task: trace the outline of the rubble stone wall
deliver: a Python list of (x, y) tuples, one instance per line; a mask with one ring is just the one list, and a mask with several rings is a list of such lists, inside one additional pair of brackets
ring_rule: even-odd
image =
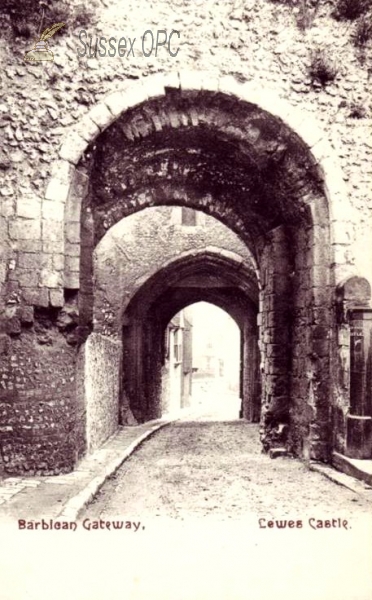
[[(328, 284), (312, 255), (311, 282), (320, 275), (320, 285), (312, 286), (312, 347), (316, 356), (314, 369), (317, 374), (325, 367), (333, 369), (333, 380), (325, 383), (344, 410), (347, 382), (336, 376), (341, 366), (326, 357), (325, 332), (314, 328), (332, 322), (330, 294), (335, 284), (355, 273), (372, 281), (372, 254), (368, 251), (372, 226), (371, 169), (372, 145), (366, 132), (371, 125), (370, 100), (370, 46), (360, 52), (351, 41), (356, 24), (334, 20), (331, 2), (322, 1), (302, 15), (298, 6), (266, 0), (199, 2), (129, 0), (126, 4), (118, 2), (114, 15), (102, 3), (89, 29), (92, 36), (109, 34), (118, 37), (124, 32), (137, 39), (133, 57), (94, 58), (78, 56), (79, 30), (67, 31), (53, 41), (54, 62), (41, 66), (27, 64), (23, 59), (31, 41), (13, 38), (5, 23), (0, 58), (0, 123), (2, 142), (0, 153), (0, 370), (1, 452), (10, 472), (43, 470), (49, 472), (67, 471), (86, 448), (82, 428), (84, 409), (75, 390), (76, 352), (91, 330), (93, 311), (82, 299), (90, 299), (93, 273), (92, 249), (108, 228), (131, 211), (116, 213), (118, 204), (103, 212), (95, 205), (94, 225), (91, 209), (91, 163), (96, 138), (123, 115), (114, 137), (120, 132), (126, 147), (133, 143), (130, 159), (137, 169), (135, 150), (149, 134), (146, 118), (151, 120), (153, 133), (167, 125), (185, 140), (185, 129), (202, 122), (205, 127), (219, 123), (230, 136), (242, 136), (242, 116), (230, 123), (225, 114), (236, 115), (243, 100), (268, 115), (257, 129), (251, 119), (241, 143), (256, 148), (259, 162), (272, 155), (278, 163), (283, 155), (280, 145), (272, 145), (273, 138), (304, 155), (306, 173), (319, 176), (328, 203), (330, 264), (334, 271)], [(146, 29), (179, 29), (180, 41), (178, 56), (172, 56), (163, 48), (148, 58), (141, 53), (140, 39)], [(322, 85), (311, 76), (312, 53), (320, 46), (335, 66), (335, 78)], [(155, 194), (155, 203), (172, 202), (176, 194), (181, 205), (185, 191), (164, 185), (173, 163), (167, 163)], [(233, 211), (219, 199), (219, 213), (243, 234), (240, 197)], [(316, 411), (314, 437), (324, 444), (317, 422), (327, 422), (328, 403), (323, 400), (323, 409)], [(199, 102), (189, 102), (185, 123), (182, 92), (174, 104), (175, 90), (193, 91)], [(193, 204), (213, 214), (217, 200), (211, 195)], [(237, 176), (226, 146), (224, 175)], [(137, 208), (151, 205), (138, 189), (132, 200)], [(320, 251), (323, 222), (317, 223), (313, 213), (314, 234)], [(326, 393), (316, 375), (310, 382), (311, 394)], [(212, 97), (219, 92), (229, 110), (219, 113)], [(49, 446), (42, 443), (37, 423), (42, 424)], [(165, 94), (164, 81), (156, 82), (157, 74), (165, 74), (169, 85)], [(180, 164), (178, 173), (180, 182), (189, 166)], [(338, 333), (333, 329), (329, 343), (333, 346)], [(271, 129), (271, 139), (265, 138), (266, 125)], [(87, 313), (76, 315), (80, 305)], [(230, 179), (241, 186), (246, 180)], [(36, 408), (43, 401), (48, 409)], [(336, 443), (342, 448), (342, 433)], [(287, 182), (300, 186), (299, 179)], [(198, 77), (195, 70), (209, 74)], [(105, 211), (111, 215), (105, 224)]]

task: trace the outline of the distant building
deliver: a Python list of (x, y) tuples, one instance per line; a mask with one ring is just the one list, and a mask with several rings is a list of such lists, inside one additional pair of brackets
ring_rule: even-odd
[(234, 322), (228, 314), (221, 311), (217, 307), (206, 304), (203, 310), (205, 314), (200, 323), (193, 338), (194, 343), (193, 348), (193, 358), (194, 376), (195, 380), (208, 379), (219, 379), (224, 388), (239, 392), (239, 385), (240, 337), (240, 333), (237, 329), (233, 327)]
[(165, 335), (165, 342), (164, 363), (162, 377), (162, 414), (172, 412), (190, 405), (192, 389), (192, 322), (190, 312), (184, 309), (173, 317), (166, 328)]

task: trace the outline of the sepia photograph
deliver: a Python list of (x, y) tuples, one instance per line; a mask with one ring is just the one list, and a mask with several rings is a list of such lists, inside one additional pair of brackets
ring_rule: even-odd
[(272, 600), (371, 600), (372, 591), (372, 0), (0, 0), (0, 539), (0, 600)]

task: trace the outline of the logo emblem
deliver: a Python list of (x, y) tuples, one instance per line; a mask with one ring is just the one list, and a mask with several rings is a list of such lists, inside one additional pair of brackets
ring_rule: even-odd
[(50, 27), (46, 28), (42, 33), (40, 37), (34, 46), (34, 49), (29, 51), (25, 54), (25, 60), (32, 62), (43, 61), (53, 61), (54, 57), (53, 53), (48, 48), (47, 40), (53, 36), (59, 29), (65, 25), (64, 23), (56, 23)]

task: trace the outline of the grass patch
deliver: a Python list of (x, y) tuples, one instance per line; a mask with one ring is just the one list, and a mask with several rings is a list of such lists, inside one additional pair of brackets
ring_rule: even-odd
[(355, 30), (352, 37), (354, 45), (359, 48), (364, 48), (371, 39), (372, 37), (372, 21), (371, 23), (372, 16), (371, 14), (360, 17), (357, 22)]
[(312, 52), (309, 70), (309, 75), (313, 84), (318, 83), (323, 87), (334, 81), (338, 73), (338, 68), (325, 49), (317, 49)]
[(95, 10), (99, 4), (95, 1), (90, 2), (88, 6), (83, 2), (76, 4), (67, 0), (63, 1), (57, 0), (3, 0), (3, 10), (9, 17), (14, 36), (26, 38), (36, 37), (39, 31), (44, 29), (52, 24), (61, 22), (65, 23), (65, 27), (61, 28), (56, 34), (56, 36), (65, 34), (68, 29), (73, 30), (79, 27), (86, 28), (94, 22)]

